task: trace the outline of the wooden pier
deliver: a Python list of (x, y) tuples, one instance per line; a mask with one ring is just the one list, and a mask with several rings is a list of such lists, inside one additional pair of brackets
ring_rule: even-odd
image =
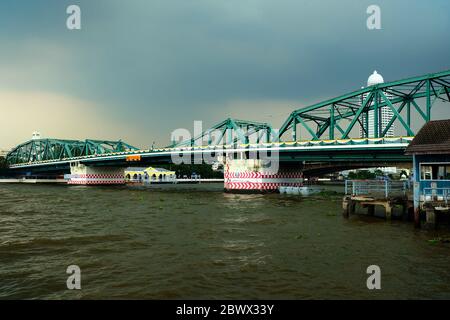
[[(429, 201), (424, 201), (421, 205), (422, 212), (425, 212), (425, 222), (422, 226), (428, 229), (436, 229), (438, 225), (439, 220), (441, 220), (446, 215), (450, 215), (449, 197), (445, 194), (445, 200), (437, 197)], [(420, 226), (420, 207), (417, 214), (416, 221), (416, 225)], [(446, 193), (450, 190), (449, 188), (444, 190), (448, 190)]]
[(343, 199), (343, 216), (347, 218), (356, 212), (356, 206), (358, 205), (363, 208), (368, 208), (368, 215), (375, 216), (375, 207), (380, 206), (384, 207), (386, 220), (392, 220), (394, 207), (398, 206), (402, 206), (402, 216), (404, 220), (409, 219), (410, 214), (413, 210), (414, 205), (412, 200), (408, 198), (409, 185), (408, 181), (369, 180), (348, 180), (345, 184), (345, 192), (346, 194)]
[(407, 197), (399, 197), (377, 198), (372, 197), (368, 196), (356, 196), (346, 195), (343, 200), (343, 216), (347, 218), (352, 214), (356, 213), (356, 206), (358, 205), (362, 207), (368, 209), (368, 215), (373, 216), (375, 215), (375, 206), (380, 206), (384, 207), (385, 211), (385, 216), (386, 220), (391, 220), (393, 212), (394, 207), (398, 206), (402, 206), (402, 217), (404, 220), (408, 220), (412, 211), (413, 207), (413, 201), (408, 199)]

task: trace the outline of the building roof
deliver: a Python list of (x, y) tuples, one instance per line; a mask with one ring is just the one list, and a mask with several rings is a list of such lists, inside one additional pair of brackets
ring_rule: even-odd
[(406, 154), (410, 155), (415, 154), (450, 154), (450, 119), (445, 120), (431, 121), (425, 124), (422, 128), (417, 134), (406, 150)]
[(148, 168), (142, 167), (129, 167), (124, 170), (126, 171), (131, 171), (135, 172), (140, 171), (144, 171)]
[(368, 86), (376, 85), (379, 84), (383, 84), (384, 82), (384, 80), (380, 73), (379, 75), (375, 70), (372, 75), (368, 78), (367, 85)]
[(163, 168), (159, 168), (149, 167), (148, 168), (144, 167), (129, 167), (125, 169), (125, 171), (130, 172), (140, 172), (149, 171), (158, 172), (169, 173), (173, 173), (176, 171), (171, 171)]
[(154, 170), (160, 172), (174, 172), (163, 168), (151, 168)]

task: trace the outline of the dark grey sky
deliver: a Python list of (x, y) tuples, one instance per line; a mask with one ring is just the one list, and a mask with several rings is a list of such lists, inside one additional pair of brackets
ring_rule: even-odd
[[(110, 0), (82, 1), (41, 0), (33, 1), (2, 0), (0, 4), (0, 109), (2, 117), (9, 116), (7, 124), (0, 127), (0, 147), (10, 147), (29, 138), (33, 130), (40, 130), (44, 136), (63, 138), (121, 138), (142, 147), (149, 146), (154, 140), (158, 146), (167, 144), (172, 130), (181, 127), (191, 129), (193, 120), (202, 120), (207, 127), (228, 117), (270, 122), (278, 128), (293, 109), (361, 88), (375, 68), (387, 81), (450, 69), (450, 2), (446, 0), (421, 1), (417, 0), (328, 0), (324, 1), (288, 0), (132, 0), (128, 1)], [(82, 13), (82, 31), (69, 31), (66, 27), (66, 7), (70, 4), (80, 5)], [(382, 30), (369, 31), (366, 27), (366, 9), (372, 3), (381, 7)], [(449, 108), (436, 112), (436, 117), (450, 117)]]

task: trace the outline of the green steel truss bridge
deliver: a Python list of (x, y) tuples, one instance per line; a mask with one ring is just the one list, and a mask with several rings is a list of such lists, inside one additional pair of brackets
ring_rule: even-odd
[[(372, 111), (374, 116), (373, 131), (375, 138), (384, 137), (394, 123), (398, 123), (406, 132), (406, 136), (414, 136), (415, 132), (411, 129), (411, 116), (418, 116), (424, 123), (431, 121), (432, 108), (437, 100), (450, 102), (450, 70), (442, 72), (372, 86), (356, 91), (292, 112), (280, 129), (280, 136), (284, 135), (287, 131), (292, 130), (294, 140), (296, 140), (298, 126), (303, 127), (310, 135), (312, 140), (321, 140), (326, 133), (329, 139), (347, 139), (357, 123), (363, 129), (365, 138), (369, 136), (369, 129), (368, 116), (362, 117)], [(383, 106), (389, 108), (394, 115), (384, 129), (380, 125), (380, 110)], [(423, 99), (425, 105), (420, 105)]]
[(170, 145), (169, 148), (189, 147), (205, 145), (205, 141), (209, 146), (241, 144), (249, 144), (251, 136), (256, 136), (256, 143), (264, 142), (269, 143), (275, 137), (276, 133), (273, 129), (270, 124), (228, 118), (225, 120), (217, 124), (193, 138)]
[[(117, 166), (128, 166), (130, 159), (138, 158), (140, 163), (169, 163), (173, 155), (213, 153), (212, 154), (260, 151), (278, 152), (280, 161), (329, 162), (343, 163), (345, 162), (383, 164), (405, 162), (412, 160), (403, 153), (415, 134), (411, 119), (425, 123), (431, 120), (432, 111), (436, 101), (450, 102), (450, 71), (436, 73), (372, 86), (294, 111), (290, 115), (279, 130), (274, 130), (270, 124), (232, 119), (227, 119), (196, 136), (190, 139), (172, 143), (169, 147), (141, 150), (122, 141), (74, 140), (59, 140), (55, 139), (31, 140), (16, 147), (7, 156), (6, 160), (10, 169), (36, 170), (66, 169), (72, 162), (76, 161), (90, 165)], [(389, 108), (393, 115), (387, 126), (382, 127), (379, 120), (381, 108)], [(394, 124), (403, 128), (406, 134), (400, 137), (385, 137), (389, 129)], [(309, 133), (308, 139), (299, 139), (300, 130)], [(353, 136), (360, 127), (363, 133), (363, 138)], [(368, 117), (371, 112), (375, 120), (369, 123)], [(373, 135), (369, 137), (369, 128)], [(288, 137), (290, 131), (292, 139)]]
[(88, 139), (84, 141), (74, 140), (44, 139), (35, 139), (24, 143), (18, 146), (8, 153), (7, 158), (7, 163), (11, 166), (23, 164), (50, 162), (57, 160), (74, 159), (78, 159), (85, 158), (96, 155), (101, 155), (112, 154), (121, 152), (135, 151), (139, 149), (121, 141), (109, 141)]

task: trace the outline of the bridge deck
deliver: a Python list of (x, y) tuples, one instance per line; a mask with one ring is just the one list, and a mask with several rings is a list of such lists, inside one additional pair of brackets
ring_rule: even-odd
[[(8, 165), (10, 169), (15, 169), (36, 167), (43, 166), (54, 166), (79, 161), (83, 163), (108, 162), (112, 164), (115, 162), (125, 161), (133, 156), (140, 158), (159, 158), (164, 157), (168, 158), (173, 155), (207, 153), (224, 154), (256, 151), (257, 152), (278, 152), (282, 155), (287, 153), (294, 154), (309, 153), (313, 155), (310, 159), (324, 160), (319, 155), (320, 152), (330, 155), (334, 153), (345, 152), (345, 158), (351, 159), (350, 151), (357, 153), (365, 152), (368, 153), (382, 153), (388, 151), (393, 151), (396, 157), (390, 158), (384, 158), (389, 161), (409, 161), (409, 157), (403, 156), (403, 152), (414, 137), (394, 137), (392, 138), (371, 138), (355, 139), (307, 141), (275, 142), (270, 143), (227, 145), (221, 146), (202, 146), (152, 149), (142, 150), (135, 150), (123, 152), (115, 152), (85, 156), (29, 162)], [(360, 158), (354, 158), (356, 162)], [(382, 156), (379, 160), (383, 160)]]

